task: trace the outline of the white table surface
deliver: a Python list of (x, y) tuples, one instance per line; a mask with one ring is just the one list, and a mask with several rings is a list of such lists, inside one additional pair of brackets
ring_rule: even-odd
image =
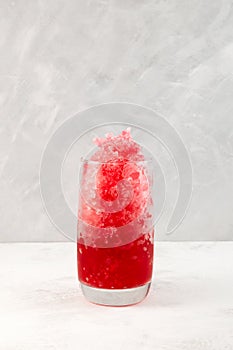
[(42, 243), (0, 244), (0, 350), (15, 350), (100, 349), (113, 349), (204, 350), (233, 350), (233, 242), (183, 243), (158, 242), (156, 246), (156, 253), (153, 285), (147, 299), (135, 306), (116, 308), (99, 306), (89, 303), (83, 298), (77, 281), (76, 270), (76, 247), (74, 243)]

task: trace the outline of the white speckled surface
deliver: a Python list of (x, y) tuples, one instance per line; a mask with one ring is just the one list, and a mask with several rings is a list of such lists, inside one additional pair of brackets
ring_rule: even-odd
[(117, 350), (121, 349), (198, 350), (231, 350), (233, 346), (233, 281), (232, 277), (233, 255), (233, 246), (232, 242), (186, 243), (157, 242), (154, 276), (151, 292), (145, 301), (138, 305), (124, 308), (102, 307), (85, 302), (77, 283), (76, 270), (76, 247), (73, 243), (0, 244), (0, 331), (0, 349), (9, 350), (41, 350), (106, 349)]
[(162, 154), (161, 159), (167, 179), (168, 193), (165, 214), (159, 224), (158, 239), (173, 240), (232, 240), (233, 234), (233, 180), (233, 118), (233, 9), (231, 0), (217, 0), (199, 1), (175, 0), (169, 1), (155, 0), (92, 0), (88, 1), (76, 0), (66, 1), (62, 0), (38, 1), (22, 0), (10, 1), (0, 0), (0, 194), (0, 241), (55, 241), (64, 239), (50, 223), (44, 211), (40, 200), (38, 170), (43, 148), (49, 138), (60, 123), (78, 111), (95, 104), (112, 101), (132, 102), (153, 108), (164, 115), (180, 133), (191, 155), (194, 173), (193, 201), (185, 221), (173, 235), (166, 237), (164, 230), (175, 198), (174, 171), (170, 158)]

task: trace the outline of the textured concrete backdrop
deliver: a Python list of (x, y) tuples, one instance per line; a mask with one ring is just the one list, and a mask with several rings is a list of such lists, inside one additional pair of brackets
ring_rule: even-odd
[(157, 233), (158, 239), (171, 240), (232, 240), (233, 234), (233, 26), (233, 5), (231, 0), (173, 0), (169, 1), (123, 0), (69, 0), (18, 0), (14, 1), (0, 0), (0, 199), (0, 241), (39, 241), (64, 240), (63, 236), (53, 227), (45, 213), (40, 198), (38, 169), (44, 146), (60, 123), (78, 111), (95, 104), (113, 101), (122, 101), (135, 103), (150, 107), (163, 114), (181, 135), (190, 153), (193, 165), (194, 177), (193, 199), (185, 220), (173, 235), (167, 237), (164, 230), (174, 199), (169, 173), (175, 172), (169, 159), (164, 158), (164, 169), (167, 176), (168, 193), (165, 213), (158, 225)]

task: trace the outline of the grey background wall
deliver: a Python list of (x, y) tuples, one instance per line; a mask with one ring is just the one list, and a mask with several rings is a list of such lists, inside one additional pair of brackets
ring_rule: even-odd
[(168, 193), (165, 211), (158, 224), (157, 237), (162, 240), (232, 240), (233, 234), (233, 67), (233, 5), (231, 0), (210, 0), (206, 1), (192, 0), (151, 1), (139, 0), (95, 0), (91, 1), (73, 0), (69, 1), (51, 0), (20, 0), (12, 1), (0, 0), (0, 199), (0, 241), (57, 241), (65, 239), (51, 224), (42, 206), (39, 188), (39, 165), (44, 146), (58, 126), (68, 117), (80, 110), (95, 104), (113, 101), (124, 101), (144, 105), (162, 113), (181, 135), (190, 153), (194, 173), (192, 202), (188, 213), (182, 224), (173, 235), (167, 236), (164, 229), (175, 195), (168, 177), (173, 165), (164, 157), (164, 165), (167, 176)]

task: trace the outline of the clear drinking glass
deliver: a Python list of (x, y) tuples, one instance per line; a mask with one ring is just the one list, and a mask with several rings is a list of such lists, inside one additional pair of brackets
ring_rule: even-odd
[(78, 219), (77, 256), (78, 264), (78, 275), (82, 291), (87, 300), (94, 303), (106, 305), (119, 306), (135, 304), (143, 300), (149, 291), (152, 276), (154, 243), (153, 210), (153, 164), (151, 160), (141, 161), (124, 161), (103, 163), (89, 160), (82, 160), (80, 172)]

